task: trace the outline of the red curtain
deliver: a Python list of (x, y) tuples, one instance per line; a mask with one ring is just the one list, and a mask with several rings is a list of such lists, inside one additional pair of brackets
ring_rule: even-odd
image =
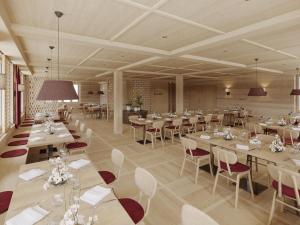
[(20, 84), (21, 80), (21, 76), (19, 68), (17, 65), (14, 65), (14, 93), (15, 99), (14, 97), (15, 103), (15, 125), (17, 129), (21, 123), (21, 93), (22, 92), (18, 91), (18, 85)]

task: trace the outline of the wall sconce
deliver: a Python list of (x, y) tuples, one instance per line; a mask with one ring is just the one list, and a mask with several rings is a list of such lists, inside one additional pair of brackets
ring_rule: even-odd
[(95, 93), (92, 91), (88, 91), (88, 95), (93, 95)]
[(231, 94), (230, 89), (226, 88), (225, 91), (226, 95), (229, 96)]
[(24, 92), (25, 88), (25, 85), (23, 84), (18, 84), (18, 91), (23, 92)]
[(6, 78), (5, 74), (1, 73), (0, 74), (0, 90), (5, 90), (6, 88)]

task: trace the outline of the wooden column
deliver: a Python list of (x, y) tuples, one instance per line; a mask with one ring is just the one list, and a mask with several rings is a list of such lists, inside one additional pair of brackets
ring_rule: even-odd
[(114, 84), (113, 86), (114, 92), (113, 90), (114, 96), (113, 95), (114, 102), (114, 133), (117, 134), (122, 134), (123, 130), (123, 72), (121, 71), (115, 71), (114, 74), (113, 80)]
[(183, 82), (183, 75), (177, 75), (176, 78), (176, 113), (183, 113), (183, 87), (184, 89)]

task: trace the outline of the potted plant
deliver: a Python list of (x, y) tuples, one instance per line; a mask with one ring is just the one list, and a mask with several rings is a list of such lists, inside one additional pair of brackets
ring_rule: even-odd
[(141, 109), (142, 104), (143, 106), (143, 100), (141, 95), (137, 95), (135, 101), (134, 107), (134, 111), (140, 111)]

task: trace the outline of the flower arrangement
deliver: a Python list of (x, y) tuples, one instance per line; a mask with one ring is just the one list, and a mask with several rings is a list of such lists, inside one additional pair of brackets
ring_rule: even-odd
[(53, 158), (49, 159), (49, 163), (54, 166), (48, 179), (44, 185), (44, 189), (46, 190), (49, 188), (50, 184), (57, 186), (58, 185), (63, 184), (70, 178), (74, 176), (68, 171), (68, 167), (66, 165), (61, 159), (60, 157), (56, 157), (58, 158)]
[(45, 131), (49, 134), (53, 134), (55, 130), (55, 129), (53, 121), (49, 120), (48, 119), (45, 123), (45, 126), (46, 130)]
[(281, 118), (278, 122), (278, 125), (281, 126), (286, 126), (287, 124), (285, 120), (283, 119), (285, 118)]
[(84, 217), (80, 215), (79, 214), (79, 209), (80, 207), (78, 198), (76, 198), (75, 201), (75, 203), (69, 207), (69, 209), (65, 212), (63, 220), (61, 221), (61, 225), (93, 225), (98, 219), (97, 215), (92, 216), (88, 217), (88, 221), (86, 222), (84, 221)]
[(282, 142), (279, 136), (280, 135), (276, 135), (275, 137), (275, 141), (274, 139), (269, 147), (272, 152), (281, 152), (285, 150), (284, 144)]

